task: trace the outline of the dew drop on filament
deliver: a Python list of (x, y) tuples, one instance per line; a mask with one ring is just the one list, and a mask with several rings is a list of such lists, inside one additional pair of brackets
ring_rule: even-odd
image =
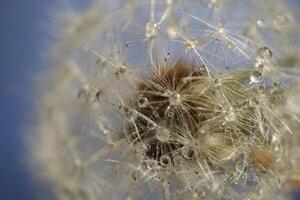
[(165, 167), (171, 163), (171, 159), (170, 156), (166, 155), (162, 155), (160, 158), (160, 164)]
[(270, 48), (263, 46), (265, 47), (262, 47), (258, 49), (257, 48), (256, 55), (256, 59), (259, 61), (269, 61), (272, 57), (273, 54)]
[(159, 31), (159, 26), (154, 22), (148, 22), (146, 25), (146, 34), (145, 32), (146, 37), (151, 39), (152, 38), (156, 37), (158, 35)]
[(250, 82), (253, 83), (258, 83), (262, 81), (262, 72), (260, 70), (256, 70), (252, 72), (250, 76)]
[(163, 127), (161, 129), (160, 127), (157, 131), (156, 136), (159, 141), (164, 142), (168, 142), (170, 139), (170, 132), (167, 128)]
[(149, 104), (149, 102), (147, 98), (145, 97), (140, 97), (138, 100), (138, 105), (140, 108), (144, 108), (148, 106)]

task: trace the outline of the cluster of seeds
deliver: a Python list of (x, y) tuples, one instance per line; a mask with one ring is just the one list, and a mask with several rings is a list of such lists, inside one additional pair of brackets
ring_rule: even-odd
[[(195, 187), (204, 193), (219, 191), (221, 187), (225, 192), (231, 186), (246, 188), (251, 184), (252, 186), (260, 182), (261, 175), (278, 173), (277, 162), (281, 161), (283, 155), (281, 143), (282, 135), (289, 134), (289, 130), (279, 116), (272, 111), (272, 107), (275, 103), (274, 99), (280, 98), (282, 94), (272, 87), (264, 88), (260, 85), (251, 87), (253, 74), (258, 71), (236, 71), (224, 75), (214, 74), (209, 78), (204, 66), (192, 66), (181, 60), (172, 67), (157, 67), (152, 76), (137, 84), (138, 93), (130, 108), (126, 106), (120, 106), (120, 111), (128, 120), (124, 132), (132, 146), (144, 165), (145, 171), (150, 170), (158, 176), (176, 169), (173, 173), (185, 173), (186, 167), (198, 166), (193, 170), (187, 173), (194, 173), (198, 180), (186, 181), (186, 189), (193, 191)], [(280, 187), (280, 176), (269, 179), (270, 183)], [(166, 182), (173, 174), (163, 178)]]

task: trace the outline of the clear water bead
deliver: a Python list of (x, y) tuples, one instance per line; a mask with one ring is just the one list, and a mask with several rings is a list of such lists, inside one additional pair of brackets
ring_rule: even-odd
[(262, 47), (258, 49), (257, 48), (256, 55), (256, 59), (259, 61), (267, 61), (271, 59), (273, 54), (270, 48), (263, 46), (265, 47)]
[(181, 96), (180, 94), (175, 92), (176, 93), (172, 93), (169, 97), (169, 100), (170, 104), (176, 106), (180, 105), (181, 101), (182, 101)]
[(168, 27), (167, 29), (167, 33), (169, 37), (169, 38), (173, 39), (177, 37), (177, 32), (175, 28), (173, 27)]
[(186, 48), (189, 49), (195, 49), (197, 46), (199, 42), (197, 39), (189, 39), (191, 40), (187, 40), (186, 43)]
[(174, 109), (172, 109), (172, 106), (168, 106), (166, 109), (165, 114), (167, 117), (172, 118), (173, 118), (175, 113), (174, 114)]
[(236, 120), (236, 116), (234, 111), (233, 108), (230, 108), (227, 112), (226, 116), (225, 117), (225, 121), (227, 122), (231, 122), (235, 120)]
[(135, 110), (130, 110), (128, 113), (128, 117), (129, 121), (134, 122), (135, 122), (138, 117), (138, 112)]
[(85, 88), (83, 88), (79, 90), (77, 96), (78, 96), (78, 100), (79, 98), (83, 103), (85, 101), (88, 95), (88, 90)]
[(257, 20), (256, 23), (257, 26), (261, 28), (262, 27), (264, 27), (264, 22), (261, 20)]
[(151, 130), (152, 130), (157, 126), (154, 122), (150, 121), (147, 123), (147, 128)]
[(162, 155), (160, 158), (160, 163), (162, 166), (166, 166), (171, 163), (171, 159), (170, 156), (166, 155)]
[(201, 126), (199, 130), (200, 133), (202, 134), (206, 134), (209, 130), (209, 125), (205, 124)]
[(256, 70), (252, 72), (250, 76), (250, 82), (253, 83), (258, 83), (262, 81), (262, 72), (260, 70)]
[(192, 159), (193, 158), (195, 154), (193, 148), (190, 146), (186, 146), (182, 148), (181, 151), (182, 154), (184, 158), (188, 159)]
[(279, 30), (287, 26), (291, 23), (291, 16), (287, 14), (285, 14), (281, 15), (275, 16), (272, 22), (272, 23), (274, 27), (274, 28)]
[(163, 127), (162, 127), (158, 129), (156, 135), (156, 137), (159, 141), (164, 142), (168, 142), (170, 139), (170, 132), (167, 128)]
[(263, 70), (265, 66), (263, 62), (259, 60), (257, 61), (256, 61), (255, 65), (255, 69), (261, 71)]
[(139, 97), (138, 102), (138, 106), (142, 108), (144, 108), (148, 106), (149, 104), (149, 102), (147, 98), (145, 97)]
[(148, 22), (146, 25), (146, 32), (145, 34), (147, 38), (153, 38), (157, 36), (159, 32), (159, 26), (154, 22)]
[(237, 171), (241, 173), (244, 172), (245, 169), (247, 164), (245, 161), (246, 160), (238, 160), (235, 165), (236, 172)]

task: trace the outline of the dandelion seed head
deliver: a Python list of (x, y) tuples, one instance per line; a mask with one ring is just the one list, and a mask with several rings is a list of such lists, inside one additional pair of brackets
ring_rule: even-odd
[(291, 10), (284, 1), (248, 1), (228, 0), (224, 1), (194, 0), (105, 1), (97, 0), (87, 9), (66, 14), (61, 38), (53, 46), (53, 65), (47, 86), (41, 93), (39, 116), (31, 153), (32, 160), (39, 168), (42, 177), (52, 185), (57, 199), (219, 199), (280, 199), (290, 192), (288, 185), (299, 188), (299, 127), (300, 116), (298, 84), (299, 64), (296, 53), (299, 49), (295, 36), (299, 31)]

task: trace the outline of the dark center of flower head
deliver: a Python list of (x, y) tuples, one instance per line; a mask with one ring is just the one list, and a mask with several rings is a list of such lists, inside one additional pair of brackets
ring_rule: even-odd
[(134, 144), (142, 144), (144, 147), (144, 156), (148, 159), (156, 160), (163, 166), (173, 163), (175, 155), (180, 155), (187, 159), (191, 159), (194, 154), (193, 149), (189, 143), (193, 138), (197, 138), (201, 122), (207, 120), (211, 114), (212, 102), (208, 99), (210, 91), (203, 87), (202, 82), (208, 80), (206, 71), (202, 68), (191, 67), (185, 62), (180, 61), (172, 68), (163, 67), (156, 71), (149, 79), (139, 83), (138, 88), (139, 94), (135, 103), (134, 110), (136, 116), (134, 122), (130, 124), (128, 130), (130, 142)]

